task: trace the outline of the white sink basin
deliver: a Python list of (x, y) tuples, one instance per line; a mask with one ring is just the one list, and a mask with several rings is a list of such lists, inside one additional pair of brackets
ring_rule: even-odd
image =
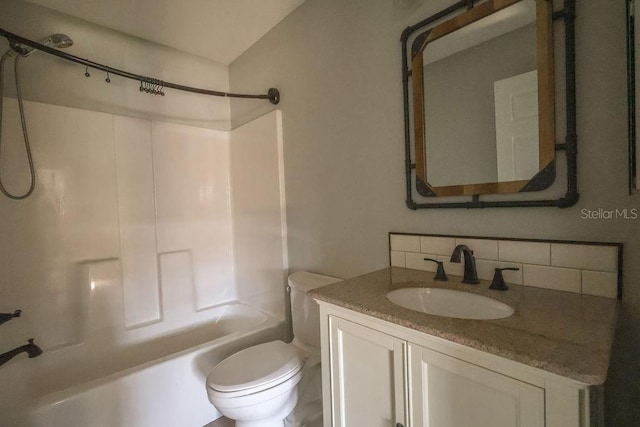
[(387, 297), (392, 303), (408, 309), (434, 315), (463, 319), (475, 319), (482, 320), (506, 318), (514, 314), (514, 309), (508, 305), (490, 298), (475, 294), (447, 289), (433, 288), (404, 288), (388, 292)]

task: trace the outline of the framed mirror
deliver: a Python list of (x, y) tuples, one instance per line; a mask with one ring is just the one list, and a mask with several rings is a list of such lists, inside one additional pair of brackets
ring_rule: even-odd
[[(545, 0), (494, 0), (476, 1), (464, 0), (403, 31), (403, 63), (407, 68), (405, 79), (405, 148), (407, 155), (407, 204), (410, 208), (451, 207), (572, 206), (578, 199), (575, 176), (575, 105), (573, 1), (566, 1), (562, 10), (554, 11), (553, 1)], [(554, 56), (554, 19), (565, 19), (567, 138), (564, 143), (556, 143), (556, 98)], [(545, 190), (556, 180), (556, 151), (566, 150), (568, 188), (565, 197), (555, 200), (546, 200), (480, 201), (480, 196), (522, 193)], [(414, 196), (428, 198), (458, 196), (472, 196), (469, 202), (416, 203)]]

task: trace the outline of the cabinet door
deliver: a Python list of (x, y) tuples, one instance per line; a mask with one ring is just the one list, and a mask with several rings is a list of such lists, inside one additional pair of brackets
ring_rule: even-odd
[(544, 427), (544, 390), (534, 386), (413, 344), (409, 344), (409, 375), (411, 403), (411, 425), (429, 427)]
[(337, 317), (330, 316), (330, 340), (332, 420), (332, 427), (395, 427), (397, 422), (406, 425), (405, 372), (404, 362), (406, 343), (398, 339)]

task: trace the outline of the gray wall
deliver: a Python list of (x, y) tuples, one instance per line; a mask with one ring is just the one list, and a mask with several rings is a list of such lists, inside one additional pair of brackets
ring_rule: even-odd
[[(637, 339), (640, 305), (640, 220), (582, 220), (582, 209), (640, 208), (640, 196), (627, 196), (627, 159), (625, 49), (625, 13), (623, 1), (593, 0), (577, 2), (577, 66), (580, 203), (569, 209), (552, 208), (412, 211), (404, 206), (403, 133), (400, 34), (405, 27), (449, 5), (452, 1), (428, 0), (417, 11), (394, 10), (392, 1), (340, 0), (308, 0), (230, 66), (231, 90), (259, 91), (272, 86), (281, 88), (285, 161), (289, 257), (291, 270), (307, 269), (341, 277), (351, 277), (389, 265), (387, 235), (388, 231), (436, 233), (506, 237), (617, 241), (625, 243), (625, 308), (619, 322), (621, 327), (608, 386), (610, 426), (633, 425), (640, 417), (637, 403), (640, 393), (636, 380), (640, 369)], [(232, 101), (232, 126), (237, 126), (271, 108), (264, 103)]]

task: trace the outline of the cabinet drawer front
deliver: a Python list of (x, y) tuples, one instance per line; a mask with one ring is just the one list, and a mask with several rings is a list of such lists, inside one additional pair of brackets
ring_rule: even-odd
[(411, 418), (413, 426), (437, 427), (466, 427), (470, 426), (487, 427), (544, 427), (545, 421), (544, 390), (534, 386), (477, 366), (413, 344), (409, 344), (409, 366)]
[(406, 404), (404, 379), (405, 371), (405, 342), (385, 334), (339, 318), (330, 316), (330, 336), (332, 423), (333, 427), (352, 427), (356, 426), (379, 427), (395, 426), (397, 422), (405, 425)]

